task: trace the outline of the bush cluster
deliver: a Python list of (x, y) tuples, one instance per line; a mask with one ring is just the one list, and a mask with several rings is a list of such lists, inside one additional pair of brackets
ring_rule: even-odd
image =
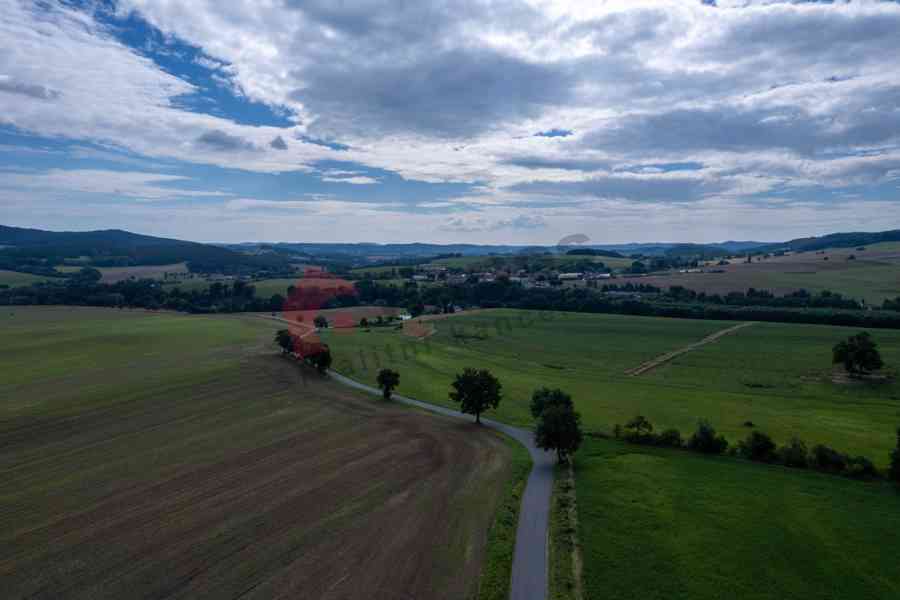
[[(727, 454), (754, 461), (781, 465), (792, 468), (808, 468), (831, 474), (841, 475), (856, 479), (876, 479), (882, 476), (871, 460), (863, 456), (852, 456), (818, 443), (810, 450), (802, 440), (794, 436), (785, 445), (778, 447), (769, 435), (759, 431), (753, 431), (745, 438), (729, 449), (729, 443), (707, 420), (699, 420), (697, 430), (685, 442), (677, 429), (667, 429), (656, 435), (653, 424), (640, 414), (623, 425), (616, 425), (613, 430), (615, 437), (632, 443), (664, 447), (681, 448), (705, 454)], [(891, 466), (886, 476), (900, 485), (900, 428), (897, 434), (897, 447), (891, 454)]]

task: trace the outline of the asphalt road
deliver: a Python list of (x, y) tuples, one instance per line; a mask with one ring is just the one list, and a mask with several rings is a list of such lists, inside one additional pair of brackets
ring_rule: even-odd
[[(510, 600), (545, 600), (547, 594), (548, 572), (548, 537), (550, 502), (553, 483), (555, 454), (538, 449), (534, 444), (531, 431), (481, 418), (482, 423), (515, 439), (528, 449), (533, 461), (533, 467), (528, 479), (524, 493), (519, 518), (511, 579), (511, 589)], [(392, 398), (398, 402), (419, 407), (449, 417), (472, 420), (472, 416), (454, 410), (394, 394)], [(381, 395), (381, 390), (356, 381), (332, 371), (329, 375), (335, 380), (365, 392)]]

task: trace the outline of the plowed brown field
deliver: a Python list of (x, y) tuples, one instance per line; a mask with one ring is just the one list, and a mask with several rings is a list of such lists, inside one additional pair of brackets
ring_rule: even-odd
[[(170, 353), (154, 354), (136, 366), (133, 352), (105, 355), (107, 367), (69, 372), (55, 364), (52, 373), (36, 370), (10, 385), (0, 382), (0, 395), (10, 399), (0, 420), (0, 596), (6, 598), (303, 598), (388, 600), (469, 597), (477, 588), (485, 537), (509, 468), (509, 449), (498, 436), (474, 425), (446, 420), (357, 395), (277, 355), (262, 344), (278, 325), (260, 320), (137, 314), (105, 322), (102, 311), (75, 311), (80, 323), (70, 328), (71, 312), (19, 311), (16, 325), (24, 328), (46, 326), (70, 341), (81, 336), (83, 344), (59, 352), (90, 353), (95, 343), (85, 323), (112, 324), (101, 339), (125, 342), (129, 334), (108, 333), (137, 321), (146, 335), (178, 329), (239, 326), (241, 335), (206, 346), (173, 343)], [(0, 342), (16, 343), (0, 332)], [(33, 345), (33, 337), (14, 338)]]

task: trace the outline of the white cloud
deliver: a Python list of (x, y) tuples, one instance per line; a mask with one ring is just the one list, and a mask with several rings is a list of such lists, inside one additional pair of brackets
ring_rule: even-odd
[[(102, 142), (141, 154), (264, 172), (305, 170), (325, 180), (381, 189), (386, 183), (362, 171), (317, 169), (316, 162), (331, 159), (391, 171), (410, 181), (478, 183), (473, 194), (435, 201), (425, 196), (417, 205), (430, 212), (462, 210), (455, 233), (554, 237), (575, 209), (604, 213), (598, 224), (616, 222), (619, 230), (647, 240), (639, 226), (658, 226), (657, 238), (681, 235), (681, 223), (690, 222), (694, 232), (732, 231), (731, 217), (741, 214), (747, 237), (771, 224), (758, 196), (779, 193), (784, 228), (821, 227), (836, 213), (858, 227), (876, 202), (845, 195), (827, 203), (803, 204), (801, 190), (882, 185), (900, 169), (900, 4), (884, 2), (819, 3), (719, 1), (717, 8), (682, 0), (634, 0), (627, 2), (468, 0), (450, 5), (422, 0), (399, 9), (394, 2), (336, 3), (326, 0), (270, 2), (122, 0), (119, 14), (135, 12), (163, 31), (203, 49), (197, 64), (215, 71), (223, 84), (241, 95), (287, 112), (296, 122), (292, 128), (256, 127), (180, 108), (179, 96), (201, 92), (195, 85), (160, 69), (151, 60), (120, 43), (88, 12), (15, 0), (0, 15), (0, 123), (48, 136)], [(315, 198), (331, 218), (354, 222), (358, 210), (394, 210), (388, 202), (372, 206)], [(402, 217), (415, 236), (446, 226), (446, 215), (410, 216)], [(145, 199), (169, 190), (161, 178), (128, 181), (118, 181)], [(69, 185), (101, 193), (116, 185), (43, 178), (31, 185)], [(510, 211), (540, 227), (493, 227), (508, 220)], [(900, 226), (900, 211), (882, 208), (882, 228)], [(314, 140), (333, 140), (350, 147), (338, 151)], [(697, 163), (689, 169), (671, 170), (670, 163)]]

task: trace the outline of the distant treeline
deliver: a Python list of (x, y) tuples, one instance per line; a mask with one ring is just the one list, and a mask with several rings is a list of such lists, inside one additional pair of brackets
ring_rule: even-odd
[(123, 281), (115, 284), (99, 283), (100, 273), (94, 269), (85, 269), (60, 283), (45, 283), (24, 287), (0, 289), (0, 305), (76, 305), (110, 307), (129, 307), (153, 309), (163, 309), (197, 313), (259, 311), (280, 310), (285, 298), (277, 294), (269, 298), (257, 298), (254, 286), (243, 281), (211, 283), (207, 289), (184, 291), (177, 287), (162, 286), (158, 281), (148, 279)]
[[(419, 314), (429, 305), (442, 312), (449, 312), (455, 307), (508, 308), (721, 320), (764, 321), (900, 329), (900, 310), (863, 310), (857, 302), (826, 292), (815, 295), (804, 292), (779, 297), (757, 290), (723, 296), (699, 294), (682, 288), (667, 292), (648, 286), (628, 284), (619, 287), (607, 286), (603, 289), (553, 287), (549, 288), (528, 288), (502, 278), (498, 281), (422, 287), (413, 285), (397, 286), (369, 280), (355, 282), (358, 295), (334, 298), (328, 307), (374, 304), (408, 307), (413, 314)], [(93, 269), (85, 269), (60, 283), (45, 283), (0, 290), (0, 304), (123, 306), (169, 309), (190, 312), (280, 311), (284, 296), (277, 294), (268, 298), (257, 298), (253, 284), (238, 281), (231, 283), (212, 283), (207, 290), (182, 291), (176, 286), (169, 287), (152, 280), (127, 281), (115, 284), (99, 284), (99, 272)], [(885, 308), (900, 307), (899, 300), (885, 302)]]

